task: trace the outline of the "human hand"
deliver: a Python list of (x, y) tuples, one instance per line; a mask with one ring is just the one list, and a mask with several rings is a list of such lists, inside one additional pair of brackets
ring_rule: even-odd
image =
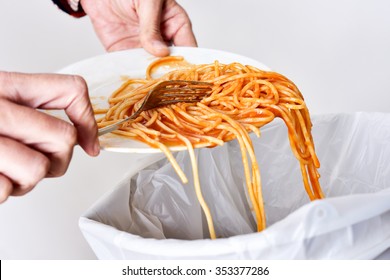
[(97, 35), (107, 51), (116, 51), (131, 48), (143, 47), (147, 51), (156, 56), (165, 56), (169, 54), (168, 44), (172, 43), (177, 46), (197, 46), (196, 40), (192, 30), (190, 19), (184, 9), (174, 0), (81, 0), (81, 5), (91, 20)]
[[(71, 159), (74, 145), (78, 143), (91, 157), (99, 154), (99, 145), (97, 135), (97, 127), (88, 96), (88, 90), (85, 82), (81, 77), (68, 75), (48, 74), (29, 74), (0, 72), (0, 199), (0, 203), (5, 201), (11, 195), (17, 196), (23, 195), (33, 189), (40, 180), (46, 177), (58, 177), (65, 173)], [(49, 115), (35, 109), (64, 109), (73, 124)]]

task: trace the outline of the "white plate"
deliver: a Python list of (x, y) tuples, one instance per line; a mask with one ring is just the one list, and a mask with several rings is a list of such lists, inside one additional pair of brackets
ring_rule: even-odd
[[(108, 106), (106, 101), (108, 97), (122, 82), (121, 77), (126, 76), (137, 78), (144, 78), (147, 66), (156, 58), (146, 52), (142, 49), (134, 49), (124, 51), (109, 53), (88, 59), (69, 66), (59, 71), (59, 73), (76, 74), (83, 76), (88, 84), (92, 103), (99, 108), (104, 108)], [(267, 66), (255, 60), (237, 54), (216, 50), (198, 48), (182, 47), (171, 47), (171, 55), (176, 56), (183, 56), (187, 62), (198, 64), (212, 63), (216, 60), (226, 64), (228, 63), (237, 62), (247, 65), (251, 65), (264, 70), (270, 70)], [(141, 142), (112, 134), (108, 134), (100, 137), (101, 148), (108, 151), (138, 153), (160, 153), (159, 149), (152, 148)], [(185, 150), (184, 146), (169, 147), (172, 151)]]

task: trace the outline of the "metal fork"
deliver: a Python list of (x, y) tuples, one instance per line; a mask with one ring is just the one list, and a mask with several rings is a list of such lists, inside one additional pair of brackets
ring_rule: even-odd
[(159, 83), (152, 89), (147, 94), (140, 108), (135, 113), (128, 117), (98, 130), (98, 135), (100, 136), (111, 132), (120, 128), (120, 125), (124, 123), (135, 119), (144, 111), (164, 106), (181, 102), (192, 103), (201, 101), (202, 99), (210, 94), (212, 90), (212, 84), (207, 82), (180, 80), (168, 80)]

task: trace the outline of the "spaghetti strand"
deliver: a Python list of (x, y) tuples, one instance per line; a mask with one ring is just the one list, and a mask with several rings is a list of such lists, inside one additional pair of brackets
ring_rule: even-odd
[[(145, 79), (129, 79), (109, 97), (109, 108), (95, 109), (95, 115), (105, 115), (97, 121), (100, 128), (132, 114), (139, 108), (149, 90), (163, 80), (195, 80), (213, 83), (212, 93), (201, 101), (195, 104), (181, 103), (143, 112), (134, 122), (127, 123), (114, 133), (142, 141), (153, 147), (161, 149), (167, 157), (184, 183), (187, 179), (169, 149), (170, 146), (185, 145), (189, 152), (193, 170), (195, 193), (206, 217), (211, 239), (216, 238), (213, 220), (208, 206), (202, 195), (194, 149), (198, 147), (213, 147), (234, 139), (238, 141), (242, 158), (246, 188), (257, 224), (257, 230), (261, 231), (267, 226), (262, 191), (260, 171), (251, 139), (248, 133), (253, 132), (260, 138), (260, 128), (277, 117), (282, 119), (287, 127), (289, 141), (292, 152), (299, 162), (304, 187), (311, 200), (325, 197), (320, 186), (318, 169), (320, 164), (315, 151), (311, 130), (312, 126), (308, 109), (301, 93), (293, 82), (279, 73), (261, 70), (253, 66), (247, 66), (239, 63), (223, 64), (217, 61), (211, 64), (193, 65), (186, 62), (183, 57), (165, 57), (153, 61), (147, 68)], [(159, 67), (173, 64), (179, 67), (157, 78), (153, 77)]]

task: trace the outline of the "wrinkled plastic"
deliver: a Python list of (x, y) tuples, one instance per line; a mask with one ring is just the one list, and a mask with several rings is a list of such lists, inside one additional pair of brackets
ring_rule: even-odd
[(196, 150), (203, 194), (211, 210), (218, 239), (210, 241), (206, 222), (196, 196), (192, 183), (192, 169), (187, 151), (176, 153), (176, 159), (188, 177), (190, 183), (183, 185), (168, 161), (160, 155), (151, 156), (149, 166), (139, 168), (138, 172), (129, 174), (109, 193), (89, 209), (80, 220), (80, 228), (96, 255), (102, 259), (297, 259), (369, 259), (376, 258), (390, 247), (390, 114), (374, 113), (355, 113), (317, 116), (313, 118), (313, 133), (317, 154), (321, 162), (320, 181), (327, 199), (310, 202), (304, 189), (298, 162), (291, 152), (288, 140), (286, 127), (282, 121), (275, 121), (263, 128), (261, 138), (251, 135), (260, 167), (267, 220), (267, 229), (259, 233), (255, 233), (256, 224), (247, 197), (241, 157), (238, 142), (232, 141), (221, 147)]

